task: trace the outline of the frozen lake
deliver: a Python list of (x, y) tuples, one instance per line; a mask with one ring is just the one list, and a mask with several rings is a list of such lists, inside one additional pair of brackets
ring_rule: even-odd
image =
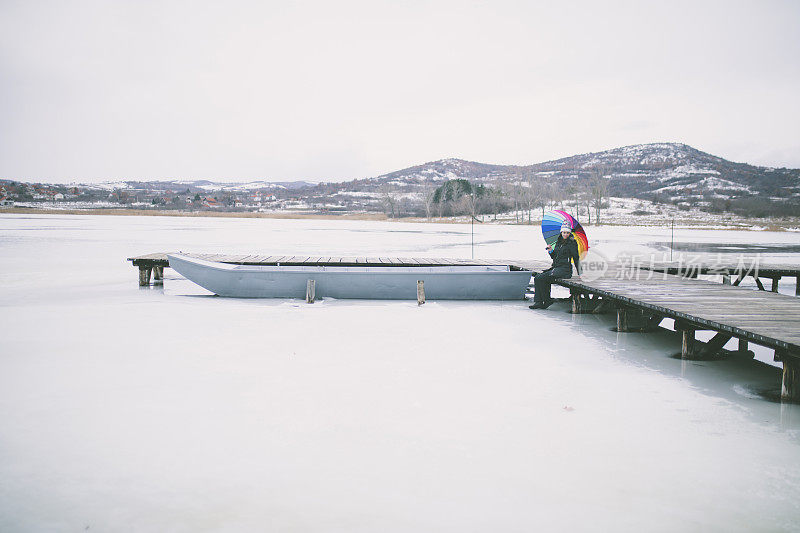
[[(0, 531), (439, 531), (628, 530), (796, 531), (800, 520), (800, 407), (770, 401), (780, 382), (778, 368), (751, 361), (686, 362), (669, 356), (680, 350), (679, 338), (667, 332), (655, 334), (614, 333), (612, 316), (570, 315), (563, 303), (535, 313), (526, 302), (417, 302), (254, 300), (218, 299), (167, 269), (164, 287), (140, 289), (127, 257), (159, 251), (370, 256), (472, 257), (470, 225), (304, 220), (149, 217), (1, 215), (0, 232)], [(764, 262), (800, 263), (800, 235), (794, 233), (682, 230), (675, 230), (676, 255), (759, 254)], [(547, 258), (538, 227), (475, 225), (475, 258)], [(670, 229), (588, 227), (589, 242), (604, 253), (669, 254)], [(794, 293), (793, 279), (781, 292)]]

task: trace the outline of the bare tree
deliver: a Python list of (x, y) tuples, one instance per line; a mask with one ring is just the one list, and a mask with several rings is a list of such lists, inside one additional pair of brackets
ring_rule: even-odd
[(587, 218), (587, 223), (591, 224), (592, 219), (591, 212), (591, 186), (589, 181), (585, 181), (587, 182), (582, 183), (579, 190), (579, 198), (581, 199), (581, 203), (585, 206), (586, 210)]
[(505, 203), (504, 199), (505, 195), (502, 189), (502, 183), (494, 183), (495, 186), (487, 188), (487, 193), (484, 199), (482, 200), (485, 207), (485, 212), (493, 214), (493, 219), (497, 220), (498, 213), (505, 207)]
[(456, 200), (454, 208), (457, 213), (466, 215), (474, 217), (475, 209), (475, 199), (474, 194), (465, 194)]
[(606, 178), (602, 169), (595, 169), (592, 173), (590, 180), (590, 187), (591, 197), (590, 202), (595, 211), (595, 223), (600, 224), (600, 213), (608, 192), (608, 178)]
[(574, 202), (575, 209), (574, 210), (574, 217), (577, 221), (580, 218), (579, 209), (580, 202), (578, 196), (578, 189), (577, 185), (573, 182), (566, 187), (565, 194), (569, 201)]
[(551, 204), (551, 208), (554, 209), (561, 208), (563, 211), (564, 193), (563, 189), (557, 184), (559, 183), (551, 182), (548, 187), (549, 199)]
[(528, 215), (528, 223), (532, 223), (532, 211), (537, 202), (537, 197), (540, 192), (533, 174), (529, 174), (527, 178), (524, 193), (524, 200)]
[[(528, 181), (530, 188), (529, 192), (530, 198), (530, 211), (534, 208), (541, 209), (542, 217), (543, 217), (547, 209), (551, 193), (551, 184), (543, 178), (539, 176), (531, 176)], [(529, 216), (529, 222), (531, 219), (529, 214)]]
[(512, 191), (512, 195), (514, 203), (515, 217), (515, 223), (524, 222), (524, 212), (523, 210), (525, 198), (525, 188), (520, 180), (516, 180), (513, 185)]
[(422, 190), (422, 197), (427, 219), (430, 222), (433, 210), (436, 187), (431, 183), (426, 183)]
[(381, 195), (381, 200), (384, 208), (384, 212), (391, 218), (395, 218), (397, 205), (397, 197), (392, 187), (387, 182), (380, 187), (379, 191)]

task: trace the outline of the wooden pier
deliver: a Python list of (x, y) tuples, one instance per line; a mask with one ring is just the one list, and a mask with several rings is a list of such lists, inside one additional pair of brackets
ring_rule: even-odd
[(795, 295), (800, 297), (800, 268), (792, 265), (764, 264), (753, 260), (751, 261), (741, 261), (735, 264), (717, 263), (710, 262), (706, 263), (657, 262), (636, 264), (634, 268), (670, 274), (685, 277), (695, 278), (699, 275), (721, 275), (724, 284), (731, 284), (737, 286), (747, 277), (753, 277), (759, 290), (767, 290), (761, 279), (767, 279), (771, 281), (770, 292), (778, 292), (779, 281), (784, 277), (795, 278)]
[[(738, 353), (748, 353), (749, 342), (775, 350), (775, 359), (783, 364), (781, 398), (800, 402), (800, 298), (777, 294), (777, 281), (773, 281), (772, 292), (758, 291), (737, 286), (746, 275), (753, 275), (761, 289), (760, 277), (776, 280), (784, 276), (800, 278), (800, 268), (786, 265), (759, 268), (757, 274), (729, 265), (725, 275), (735, 277), (737, 282), (728, 284), (696, 279), (697, 274), (720, 274), (720, 265), (707, 265), (698, 267), (695, 274), (688, 274), (676, 264), (652, 264), (648, 270), (641, 264), (638, 269), (616, 264), (595, 279), (577, 277), (555, 281), (570, 290), (573, 313), (615, 312), (617, 316), (617, 330), (623, 332), (646, 331), (654, 329), (665, 319), (673, 319), (675, 330), (681, 332), (682, 340), (681, 356), (688, 359), (714, 359), (725, 353), (724, 346), (732, 339), (738, 339)], [(507, 265), (513, 270), (528, 270), (539, 272), (549, 267), (547, 261), (481, 261), (441, 258), (270, 256), (261, 255), (183, 254), (206, 260), (245, 265), (328, 266), (439, 266), (462, 265)], [(163, 281), (163, 268), (169, 266), (166, 252), (128, 258), (139, 271), (139, 285), (149, 285), (152, 272), (156, 283)], [(714, 331), (714, 337), (704, 344), (695, 339), (695, 333), (700, 330)]]
[[(652, 276), (637, 276), (630, 270), (611, 269), (598, 279), (584, 281), (579, 276), (555, 282), (570, 290), (573, 313), (617, 312), (617, 330), (622, 332), (645, 331), (657, 327), (664, 318), (674, 319), (675, 330), (682, 333), (682, 357), (690, 359), (712, 359), (719, 356), (728, 340), (739, 339), (738, 352), (746, 352), (749, 342), (775, 350), (775, 360), (783, 363), (782, 398), (800, 401), (800, 298), (667, 274)], [(694, 338), (697, 330), (714, 331), (714, 337), (706, 343), (701, 343)]]

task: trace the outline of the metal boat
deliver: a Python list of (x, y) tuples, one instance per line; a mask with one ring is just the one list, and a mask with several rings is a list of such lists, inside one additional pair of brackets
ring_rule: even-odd
[(309, 279), (314, 281), (316, 296), (347, 299), (417, 299), (418, 281), (424, 281), (425, 298), (430, 300), (523, 300), (532, 272), (525, 270), (512, 270), (506, 265), (398, 266), (333, 266), (325, 265), (303, 266), (241, 265), (207, 261), (180, 254), (168, 254), (169, 266), (191, 281), (220, 296), (246, 298), (305, 298)]

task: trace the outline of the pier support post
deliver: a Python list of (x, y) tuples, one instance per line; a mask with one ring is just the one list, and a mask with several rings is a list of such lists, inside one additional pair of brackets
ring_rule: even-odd
[(783, 368), (781, 392), (781, 399), (794, 402), (800, 402), (800, 358), (791, 356), (785, 351), (776, 351), (775, 359), (780, 360), (783, 364)]
[(423, 305), (425, 302), (424, 281), (422, 280), (418, 280), (417, 283), (417, 297), (418, 305)]
[(621, 332), (626, 331), (626, 324), (627, 320), (626, 310), (623, 308), (617, 308), (617, 324), (616, 331)]
[(146, 266), (139, 266), (139, 287), (145, 286), (149, 286), (150, 282), (151, 273), (152, 267)]
[(309, 279), (307, 282), (307, 286), (306, 299), (307, 303), (314, 303), (315, 299), (315, 280)]
[(781, 277), (777, 275), (777, 277), (772, 278), (772, 284), (771, 291), (775, 293), (779, 292), (778, 291), (778, 284)]
[(799, 297), (800, 297), (800, 276), (797, 276), (796, 279), (796, 288), (795, 295)]
[(699, 357), (705, 359), (712, 358), (718, 354), (727, 355), (730, 353), (723, 349), (726, 343), (731, 339), (732, 335), (723, 332), (719, 332), (707, 342), (698, 353)]
[(570, 298), (572, 306), (571, 313), (574, 314), (599, 314), (604, 312), (607, 300), (597, 295), (591, 296), (588, 294), (575, 289), (570, 289), (571, 294)]
[(694, 357), (695, 353), (695, 329), (682, 329), (682, 342), (681, 357), (684, 359), (690, 359)]
[(753, 358), (755, 354), (748, 349), (748, 341), (741, 339), (738, 340), (738, 350), (728, 350), (724, 348), (727, 343), (733, 336), (729, 333), (721, 331), (711, 330), (715, 333), (713, 337), (706, 342), (701, 341), (696, 339), (696, 331), (704, 329), (691, 323), (676, 319), (674, 327), (675, 331), (681, 333), (681, 358), (693, 360), (718, 360), (737, 355)]
[(749, 343), (747, 340), (743, 339), (739, 339), (738, 342), (738, 354), (742, 356), (748, 355), (749, 353)]
[(617, 309), (617, 326), (616, 331), (621, 332), (643, 332), (648, 331), (656, 327), (664, 317), (656, 316), (652, 316), (645, 314), (643, 310), (621, 307)]
[(731, 285), (731, 276), (727, 274), (724, 274), (722, 277), (722, 281), (723, 285)]
[(571, 290), (571, 298), (572, 308), (571, 312), (574, 314), (579, 314), (582, 312), (581, 297), (581, 293), (575, 290)]
[(163, 268), (165, 267), (158, 266), (154, 266), (152, 270), (153, 274), (153, 283), (155, 284), (162, 285), (163, 283)]

